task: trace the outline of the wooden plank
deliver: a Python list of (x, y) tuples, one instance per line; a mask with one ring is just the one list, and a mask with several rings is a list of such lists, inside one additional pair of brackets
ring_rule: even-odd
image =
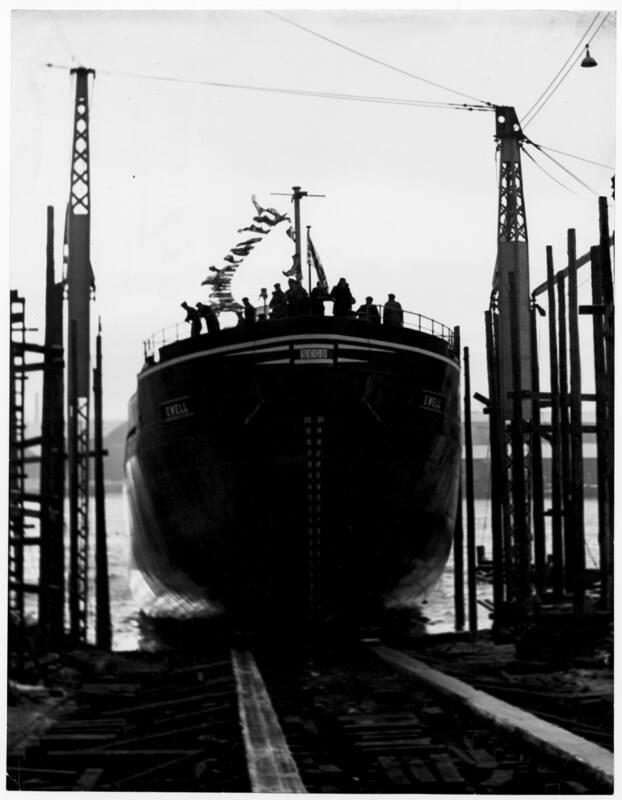
[(49, 749), (53, 748), (58, 749), (72, 747), (79, 749), (89, 748), (103, 744), (115, 742), (116, 737), (116, 733), (86, 733), (82, 732), (76, 733), (54, 733), (56, 732), (41, 736), (39, 742), (41, 747), (45, 749)]
[(392, 756), (379, 756), (377, 760), (385, 773), (393, 785), (410, 785), (411, 781), (409, 777), (405, 772), (401, 765), (400, 760)]
[[(531, 295), (534, 297), (548, 290), (550, 278), (547, 276), (547, 280), (532, 290)], [(575, 262), (577, 269), (590, 261), (590, 251), (577, 258)], [(605, 242), (608, 241), (610, 246), (614, 246), (614, 235), (605, 238)], [(568, 269), (562, 269), (555, 277), (559, 276), (563, 277), (568, 273)], [(606, 202), (606, 198), (603, 198)]]
[(570, 763), (588, 773), (609, 791), (613, 791), (613, 753), (562, 728), (551, 724), (526, 711), (486, 694), (459, 680), (430, 667), (423, 662), (384, 646), (374, 646), (369, 649), (384, 661), (431, 686), (437, 691), (465, 705), (471, 712), (497, 727), (516, 736), (541, 750), (549, 756)]
[(128, 738), (115, 738), (114, 742), (105, 746), (110, 748), (126, 747), (138, 743), (150, 746), (161, 740), (165, 743), (168, 741), (174, 741), (181, 745), (180, 738), (192, 734), (208, 734), (214, 729), (213, 720), (206, 719), (204, 722), (193, 726), (188, 726), (176, 728), (170, 727), (158, 733), (145, 733), (139, 736)]
[(124, 777), (114, 782), (114, 788), (120, 788), (138, 780), (143, 779), (147, 776), (153, 777), (154, 774), (173, 768), (177, 768), (181, 765), (189, 761), (196, 760), (199, 754), (203, 751), (195, 750), (193, 751), (188, 751), (184, 754), (160, 763), (138, 772)]
[(405, 761), (415, 781), (422, 786), (430, 787), (438, 784), (436, 777), (429, 770), (422, 759), (414, 758), (406, 758)]
[(246, 651), (231, 651), (233, 667), (238, 693), (238, 707), (245, 745), (250, 781), (253, 792), (306, 793), (306, 789), (300, 777), (297, 766), (292, 756), (259, 671), (251, 654)]
[(192, 672), (207, 671), (219, 669), (230, 664), (229, 660), (220, 660), (215, 662), (213, 661), (199, 663), (173, 669), (170, 675), (180, 675)]
[(7, 773), (19, 772), (19, 778), (32, 778), (53, 779), (66, 778), (73, 779), (77, 775), (76, 771), (70, 770), (50, 769), (42, 767), (36, 768), (24, 766), (15, 766), (7, 767)]
[(75, 791), (89, 791), (93, 790), (104, 772), (101, 768), (87, 768), (82, 773), (72, 790)]
[(464, 786), (465, 781), (458, 771), (447, 753), (435, 755), (431, 755), (430, 759), (441, 780), (446, 787), (456, 789)]
[(101, 712), (101, 717), (122, 715), (129, 716), (136, 714), (141, 714), (147, 711), (168, 710), (176, 706), (191, 705), (195, 705), (205, 701), (212, 695), (209, 693), (201, 692), (196, 694), (172, 700), (165, 700), (149, 703), (142, 703), (138, 705), (132, 705)]

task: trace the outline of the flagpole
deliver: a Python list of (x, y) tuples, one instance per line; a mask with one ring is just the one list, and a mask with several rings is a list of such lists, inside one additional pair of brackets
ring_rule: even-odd
[(312, 290), (311, 267), (311, 260), (309, 256), (310, 249), (309, 245), (310, 237), (310, 226), (306, 226), (307, 232), (307, 255), (308, 277), (308, 291), (310, 296)]
[(293, 193), (294, 210), (295, 242), (295, 249), (298, 268), (302, 275), (302, 248), (301, 233), (300, 210), (300, 199), (308, 194), (300, 189), (302, 188), (299, 186), (292, 187)]
[[(300, 210), (300, 200), (304, 197), (325, 197), (325, 195), (317, 194), (309, 195), (307, 191), (302, 190), (300, 186), (293, 186), (291, 198), (294, 204), (294, 225), (295, 247), (295, 259), (298, 273), (302, 284), (302, 246), (301, 233)], [(285, 193), (274, 192), (273, 195), (281, 195)], [(311, 289), (310, 280), (309, 276), (309, 292)]]

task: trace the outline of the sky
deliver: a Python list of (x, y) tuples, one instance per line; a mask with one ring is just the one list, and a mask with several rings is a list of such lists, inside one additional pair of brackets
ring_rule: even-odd
[[(462, 343), (470, 349), (472, 390), (487, 394), (484, 328), (496, 253), (498, 183), (493, 113), (449, 108), (446, 103), (489, 103), (514, 106), (521, 121), (560, 71), (602, 6), (585, 3), (580, 9), (466, 10), (286, 8), (280, 3), (278, 16), (246, 5), (246, 10), (93, 10), (69, 3), (66, 10), (16, 7), (8, 21), (11, 46), (10, 109), (9, 284), (27, 298), (28, 321), (43, 337), (46, 207), (53, 204), (56, 217), (55, 265), (61, 279), (63, 212), (68, 199), (75, 85), (68, 68), (84, 66), (97, 70), (90, 97), (92, 235), (91, 256), (97, 287), (92, 319), (101, 318), (103, 330), (104, 418), (123, 421), (142, 361), (144, 338), (185, 319), (180, 303), (208, 300), (202, 280), (245, 235), (238, 233), (255, 215), (251, 194), (263, 205), (291, 212), (289, 198), (271, 195), (298, 186), (321, 197), (304, 199), (301, 209), (331, 284), (345, 275), (358, 302), (371, 294), (378, 303), (394, 292), (404, 308), (461, 328)], [(538, 163), (522, 159), (533, 289), (546, 277), (545, 246), (553, 245), (556, 269), (565, 266), (567, 228), (577, 229), (577, 254), (585, 253), (598, 237), (597, 194), (611, 198), (611, 165), (615, 165), (616, 71), (615, 11), (611, 12), (592, 38), (605, 13), (601, 13), (587, 38), (599, 67), (582, 70), (577, 62), (524, 130), (535, 143), (604, 164), (606, 168), (546, 151), (588, 185), (588, 189), (539, 151), (528, 149)], [(280, 225), (246, 258), (233, 283), (233, 296), (258, 301), (260, 287), (271, 287), (291, 264), (292, 243)], [(357, 101), (213, 86), (209, 82), (438, 103), (443, 107)], [(30, 419), (36, 416), (36, 380), (29, 391)], [(587, 275), (580, 275), (582, 302), (589, 302)], [(589, 320), (582, 318), (582, 334), (588, 344)]]

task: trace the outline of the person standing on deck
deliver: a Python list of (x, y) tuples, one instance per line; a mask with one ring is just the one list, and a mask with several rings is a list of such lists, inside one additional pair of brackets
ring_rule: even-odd
[(380, 315), (377, 307), (373, 302), (373, 297), (368, 296), (364, 305), (360, 306), (357, 312), (357, 317), (364, 320), (375, 323), (380, 324)]
[(403, 311), (400, 303), (395, 300), (395, 294), (388, 294), (388, 300), (385, 304), (383, 310), (383, 323), (388, 326), (401, 327), (403, 326)]
[(201, 332), (201, 317), (198, 310), (189, 305), (185, 300), (180, 306), (186, 310), (186, 316), (185, 321), (190, 323), (191, 328), (190, 333), (191, 337), (199, 336)]
[(334, 301), (333, 312), (334, 316), (345, 317), (351, 316), (352, 312), (352, 308), (356, 301), (351, 294), (349, 286), (346, 280), (342, 276), (337, 284), (330, 292), (330, 298)]
[(302, 284), (298, 280), (294, 286), (295, 292), (295, 302), (296, 314), (301, 316), (309, 314), (309, 297), (308, 293)]
[(287, 306), (287, 315), (291, 317), (295, 316), (306, 315), (308, 312), (308, 294), (300, 282), (290, 277), (288, 283), (289, 287), (285, 294)]
[(215, 312), (211, 305), (197, 302), (196, 307), (201, 317), (205, 320), (208, 333), (212, 334), (218, 332), (220, 329), (219, 321)]
[(249, 301), (247, 297), (243, 297), (242, 301), (244, 305), (244, 319), (247, 324), (255, 323), (256, 319), (256, 309)]
[(282, 291), (280, 283), (274, 284), (274, 290), (269, 305), (271, 318), (276, 319), (281, 319), (287, 316), (287, 302), (285, 293)]
[(329, 297), (321, 283), (318, 281), (315, 287), (311, 290), (310, 297), (310, 312), (312, 316), (324, 316), (324, 301), (330, 298)]

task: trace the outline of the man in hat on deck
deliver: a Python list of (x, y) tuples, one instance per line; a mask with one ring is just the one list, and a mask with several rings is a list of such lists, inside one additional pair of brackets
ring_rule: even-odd
[(388, 300), (385, 304), (383, 310), (383, 323), (388, 326), (401, 327), (403, 326), (403, 311), (400, 303), (395, 300), (395, 294), (388, 294)]
[(364, 320), (375, 323), (380, 324), (380, 316), (378, 308), (373, 302), (373, 297), (368, 296), (364, 305), (360, 306), (357, 312), (357, 317)]
[(197, 309), (191, 306), (185, 301), (181, 303), (181, 307), (186, 310), (186, 316), (185, 321), (190, 323), (191, 327), (191, 332), (190, 330), (191, 337), (199, 336), (201, 332), (201, 317)]
[(287, 316), (287, 302), (285, 294), (282, 290), (280, 283), (274, 283), (274, 290), (269, 305), (271, 318), (280, 319)]

